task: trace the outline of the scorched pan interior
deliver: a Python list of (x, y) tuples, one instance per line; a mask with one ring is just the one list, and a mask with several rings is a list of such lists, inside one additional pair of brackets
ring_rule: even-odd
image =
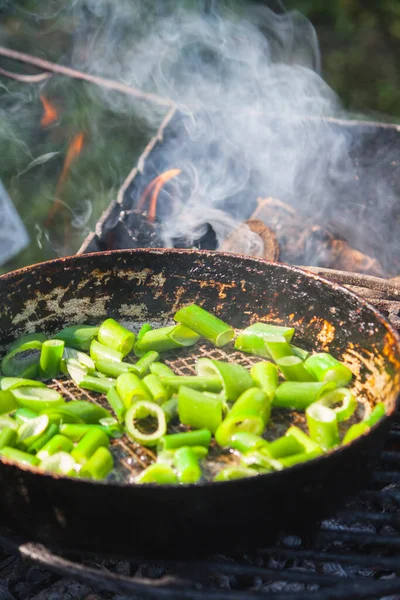
[[(358, 417), (380, 400), (386, 403), (388, 415), (365, 436), (327, 455), (284, 471), (236, 481), (183, 486), (145, 486), (71, 479), (18, 467), (4, 460), (0, 464), (0, 515), (5, 524), (46, 543), (73, 549), (147, 556), (189, 556), (200, 552), (252, 547), (265, 542), (281, 529), (291, 530), (308, 527), (365, 486), (376, 463), (392, 421), (399, 391), (400, 346), (396, 333), (380, 314), (347, 290), (296, 268), (231, 254), (195, 251), (150, 249), (107, 252), (60, 259), (23, 269), (0, 277), (0, 326), (2, 351), (17, 335), (40, 330), (50, 334), (68, 324), (88, 323), (95, 324), (110, 316), (137, 327), (145, 320), (165, 325), (179, 306), (194, 302), (199, 303), (239, 329), (259, 319), (296, 327), (296, 343), (309, 349), (328, 350), (348, 364), (356, 376), (355, 390), (362, 403)], [(175, 357), (174, 367), (190, 371), (197, 347)], [(202, 353), (229, 361), (229, 351), (203, 346)], [(244, 365), (254, 360), (244, 357)], [(84, 397), (77, 389), (76, 398)]]

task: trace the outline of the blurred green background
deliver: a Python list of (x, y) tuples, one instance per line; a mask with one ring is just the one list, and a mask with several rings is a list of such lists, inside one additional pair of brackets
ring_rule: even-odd
[[(0, 75), (0, 176), (29, 232), (31, 243), (29, 247), (0, 269), (0, 274), (21, 266), (57, 256), (75, 253), (86, 236), (93, 228), (103, 210), (116, 196), (117, 190), (154, 132), (132, 109), (117, 114), (92, 91), (92, 85), (58, 76), (43, 84), (24, 84)], [(322, 56), (323, 76), (331, 87), (338, 93), (352, 117), (400, 123), (400, 2), (395, 0), (288, 0), (284, 4), (287, 9), (297, 9), (310, 19), (317, 31)], [(81, 42), (85, 32), (77, 31), (71, 8), (81, 1), (64, 2), (59, 0), (0, 0), (0, 44), (68, 65), (77, 37)], [(70, 140), (81, 131), (84, 137), (83, 148), (78, 160), (74, 162), (60, 194), (61, 206), (51, 224), (46, 227), (46, 221), (53, 205), (58, 182)], [(52, 100), (58, 112), (58, 120), (44, 128), (39, 125), (43, 110), (39, 97), (43, 93)], [(0, 57), (0, 67), (22, 73), (36, 73), (36, 70)], [(192, 10), (211, 10), (217, 3), (211, 0), (181, 0)], [(223, 3), (232, 11), (244, 12), (245, 0), (227, 0)], [(149, 13), (148, 25), (151, 21), (151, 13), (160, 10), (157, 2), (147, 0)], [(102, 27), (107, 20), (107, 14), (99, 14), (96, 22), (87, 25)], [(161, 0), (162, 11), (173, 7), (177, 2)], [(134, 28), (144, 29), (145, 23), (130, 24)], [(91, 0), (92, 8), (96, 6), (96, 0)]]

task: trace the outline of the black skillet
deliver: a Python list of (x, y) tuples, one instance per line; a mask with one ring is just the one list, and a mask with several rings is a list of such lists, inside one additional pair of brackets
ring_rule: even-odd
[[(283, 471), (231, 482), (163, 487), (69, 479), (19, 467), (5, 460), (0, 462), (0, 517), (3, 523), (45, 543), (72, 549), (146, 556), (188, 556), (202, 552), (254, 547), (272, 537), (280, 530), (303, 529), (331, 512), (366, 485), (376, 463), (393, 419), (400, 387), (399, 374), (400, 349), (397, 334), (376, 310), (345, 289), (297, 268), (236, 255), (197, 251), (149, 249), (107, 252), (60, 259), (23, 269), (0, 277), (0, 329), (2, 350), (20, 334), (39, 330), (51, 334), (69, 323), (97, 323), (110, 316), (136, 325), (148, 320), (162, 324), (168, 322), (178, 307), (195, 301), (239, 329), (259, 319), (296, 326), (296, 343), (309, 349), (328, 350), (348, 364), (355, 374), (355, 390), (360, 400), (359, 418), (379, 401), (385, 402), (388, 415), (365, 436), (325, 456)], [(214, 350), (212, 355), (228, 360), (230, 355)]]

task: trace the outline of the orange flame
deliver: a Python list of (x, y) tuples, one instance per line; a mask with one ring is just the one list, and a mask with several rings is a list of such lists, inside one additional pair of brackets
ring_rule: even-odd
[(144, 206), (149, 195), (151, 194), (148, 215), (148, 221), (152, 223), (154, 222), (156, 215), (157, 202), (158, 196), (160, 192), (163, 187), (167, 182), (181, 173), (181, 169), (171, 169), (166, 171), (159, 175), (150, 182), (145, 189), (139, 201), (137, 207), (139, 211), (143, 210)]
[(58, 114), (56, 109), (45, 96), (41, 95), (40, 99), (43, 105), (44, 113), (40, 122), (41, 126), (44, 127), (48, 126), (54, 122), (58, 119)]
[(51, 207), (45, 222), (45, 227), (50, 226), (53, 221), (55, 216), (60, 209), (62, 205), (60, 198), (61, 191), (65, 180), (75, 159), (78, 157), (82, 150), (84, 142), (84, 132), (80, 132), (74, 135), (68, 147), (61, 174), (57, 184), (55, 199)]

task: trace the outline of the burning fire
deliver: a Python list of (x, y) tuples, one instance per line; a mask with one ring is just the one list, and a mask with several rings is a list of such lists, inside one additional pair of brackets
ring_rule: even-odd
[(62, 204), (60, 198), (61, 191), (65, 180), (75, 159), (78, 157), (82, 150), (84, 143), (84, 132), (80, 132), (74, 135), (68, 147), (61, 174), (57, 184), (55, 199), (51, 207), (44, 225), (48, 228), (52, 223), (55, 216), (60, 209)]
[(157, 202), (158, 196), (161, 190), (166, 183), (181, 173), (181, 169), (171, 169), (162, 173), (153, 179), (146, 187), (138, 203), (137, 208), (142, 211), (148, 197), (151, 193), (148, 214), (148, 222), (153, 223), (156, 216)]
[(40, 99), (42, 103), (44, 111), (42, 118), (40, 122), (41, 126), (44, 127), (48, 126), (54, 122), (58, 119), (58, 114), (56, 109), (51, 103), (45, 96), (41, 95)]

